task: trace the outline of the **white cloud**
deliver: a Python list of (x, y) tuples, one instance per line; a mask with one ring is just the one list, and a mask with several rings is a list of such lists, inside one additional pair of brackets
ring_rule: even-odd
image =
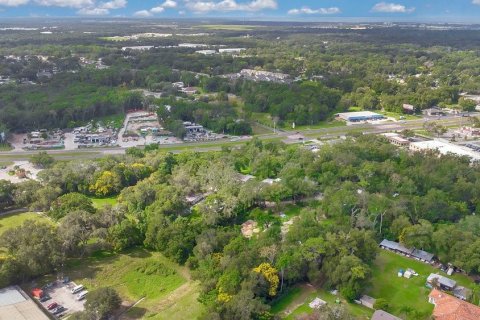
[(116, 9), (125, 8), (127, 5), (127, 1), (125, 0), (114, 0), (106, 2), (101, 2), (98, 6), (98, 8), (104, 9), (108, 9), (108, 10), (112, 9)]
[(392, 3), (382, 2), (375, 4), (372, 9), (373, 12), (392, 13), (411, 13), (415, 11), (415, 7), (408, 8), (404, 5)]
[(111, 12), (107, 9), (103, 8), (83, 8), (79, 10), (78, 9), (77, 14), (81, 15), (96, 16), (104, 16), (109, 14)]
[(215, 11), (227, 12), (228, 11), (260, 11), (266, 9), (277, 9), (278, 5), (277, 0), (254, 0), (249, 2), (243, 3), (239, 3), (235, 0), (209, 1), (201, 1), (187, 0), (185, 4), (188, 9), (196, 13), (205, 13)]
[(161, 6), (157, 6), (159, 7), (155, 7), (151, 9), (150, 10), (151, 13), (161, 13), (165, 11), (165, 8)]
[(303, 7), (299, 9), (292, 9), (288, 11), (288, 14), (293, 15), (305, 14), (310, 15), (316, 14), (327, 15), (336, 14), (341, 13), (341, 10), (337, 7), (324, 8), (312, 9), (308, 7)]
[(153, 14), (148, 10), (141, 10), (134, 13), (135, 18), (136, 17), (151, 17)]
[(29, 2), (29, 0), (0, 0), (0, 6), (6, 6), (13, 7), (23, 5)]
[(176, 8), (177, 6), (177, 2), (172, 0), (167, 0), (159, 7), (168, 8)]
[(51, 6), (62, 7), (83, 8), (92, 8), (96, 5), (94, 0), (34, 0), (35, 3), (41, 6)]
[(165, 2), (156, 7), (152, 8), (149, 10), (144, 10), (138, 11), (134, 13), (134, 16), (141, 17), (149, 17), (155, 14), (163, 13), (166, 9), (174, 8), (177, 7), (177, 2), (172, 0), (166, 0)]
[(472, 0), (472, 4), (479, 5), (480, 5), (480, 0)]

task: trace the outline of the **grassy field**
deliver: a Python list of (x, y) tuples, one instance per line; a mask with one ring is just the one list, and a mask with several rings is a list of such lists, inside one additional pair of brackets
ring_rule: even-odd
[(19, 226), (23, 224), (26, 220), (47, 221), (51, 221), (49, 218), (42, 214), (27, 212), (29, 213), (20, 213), (0, 216), (0, 235), (4, 233), (6, 230), (14, 228)]
[(143, 298), (145, 298), (138, 304), (127, 312), (128, 318), (139, 319), (143, 318), (154, 319), (196, 319), (204, 308), (197, 300), (198, 294), (198, 284), (190, 279), (189, 270), (172, 262), (159, 253), (141, 249), (137, 249), (123, 254), (113, 254), (101, 252), (85, 259), (71, 260), (68, 265), (65, 273), (77, 283), (83, 284), (90, 290), (101, 287), (114, 287), (127, 305), (132, 305)]
[(276, 314), (285, 319), (292, 320), (303, 314), (309, 314), (314, 311), (309, 307), (309, 303), (317, 297), (327, 302), (331, 306), (336, 305), (336, 299), (340, 298), (340, 304), (345, 305), (349, 312), (358, 319), (369, 319), (373, 313), (373, 311), (360, 305), (349, 303), (338, 296), (336, 296), (322, 289), (317, 289), (311, 286), (306, 285), (302, 285), (293, 288), (273, 305), (271, 311)]
[(396, 120), (400, 120), (400, 117), (404, 117), (403, 121), (404, 120), (414, 120), (421, 119), (421, 117), (416, 115), (412, 115), (400, 113), (391, 112), (383, 111), (373, 111), (388, 117), (395, 118)]
[(113, 205), (117, 204), (117, 198), (115, 197), (101, 198), (97, 198), (93, 197), (89, 199), (91, 199), (93, 203), (93, 206), (98, 209), (108, 205), (115, 206)]
[[(430, 314), (434, 307), (428, 302), (428, 295), (431, 290), (425, 287), (426, 279), (430, 273), (443, 273), (439, 270), (427, 264), (398, 255), (388, 251), (382, 250), (377, 257), (373, 270), (372, 286), (367, 290), (367, 294), (375, 298), (383, 298), (387, 300), (391, 307), (391, 312), (395, 315), (401, 315), (403, 307), (409, 307), (422, 313)], [(468, 287), (473, 287), (473, 281), (465, 275), (457, 274), (448, 277), (457, 281), (458, 284)], [(399, 269), (406, 269), (409, 268), (413, 269), (420, 275), (409, 279), (396, 277)]]

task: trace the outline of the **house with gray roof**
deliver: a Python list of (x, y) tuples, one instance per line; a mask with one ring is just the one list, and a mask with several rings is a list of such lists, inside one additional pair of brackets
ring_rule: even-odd
[(434, 255), (425, 251), (414, 248), (412, 249), (408, 248), (397, 242), (384, 239), (379, 246), (384, 249), (400, 254), (404, 255), (429, 264), (433, 262)]
[(446, 290), (451, 291), (456, 287), (456, 281), (438, 274), (433, 274), (433, 273), (428, 276), (427, 281), (427, 286), (433, 287), (434, 286), (434, 282), (436, 281), (442, 290)]
[(376, 310), (372, 316), (371, 320), (401, 320), (401, 318), (399, 318), (385, 311), (381, 310)]

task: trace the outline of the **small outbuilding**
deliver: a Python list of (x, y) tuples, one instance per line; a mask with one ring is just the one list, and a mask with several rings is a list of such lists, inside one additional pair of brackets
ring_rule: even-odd
[(399, 318), (385, 311), (381, 310), (376, 310), (372, 316), (371, 320), (401, 320), (401, 318)]
[(376, 299), (372, 297), (365, 295), (363, 295), (359, 300), (361, 305), (362, 305), (371, 309), (374, 309), (374, 305), (376, 301)]
[(317, 297), (313, 301), (309, 303), (309, 307), (313, 309), (318, 309), (327, 304), (327, 302)]

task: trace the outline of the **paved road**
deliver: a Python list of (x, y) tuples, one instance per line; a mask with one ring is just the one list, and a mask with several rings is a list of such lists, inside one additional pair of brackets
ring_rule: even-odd
[[(375, 134), (396, 131), (400, 131), (406, 129), (422, 129), (426, 120), (422, 119), (405, 121), (374, 124), (366, 124), (316, 129), (304, 129), (296, 131), (308, 137), (333, 138), (350, 133), (357, 132)], [(54, 150), (46, 151), (50, 154), (61, 160), (65, 160), (83, 158), (91, 158), (100, 157), (106, 155), (123, 154), (126, 148), (113, 148), (99, 148), (72, 150)], [(192, 151), (209, 151), (220, 150), (223, 145), (236, 146), (244, 144), (246, 140), (242, 141), (232, 142), (223, 140), (219, 141), (209, 142), (188, 143), (176, 145), (159, 145), (159, 149), (162, 149), (176, 153), (187, 150)], [(468, 118), (456, 116), (439, 117), (431, 117), (426, 121), (434, 121), (445, 126), (455, 126), (466, 125), (468, 122)], [(17, 151), (15, 152), (0, 152), (0, 160), (25, 160), (39, 151)], [(295, 131), (278, 131), (275, 133), (270, 133), (257, 136), (259, 139), (266, 140), (278, 139), (282, 140), (295, 133)]]

